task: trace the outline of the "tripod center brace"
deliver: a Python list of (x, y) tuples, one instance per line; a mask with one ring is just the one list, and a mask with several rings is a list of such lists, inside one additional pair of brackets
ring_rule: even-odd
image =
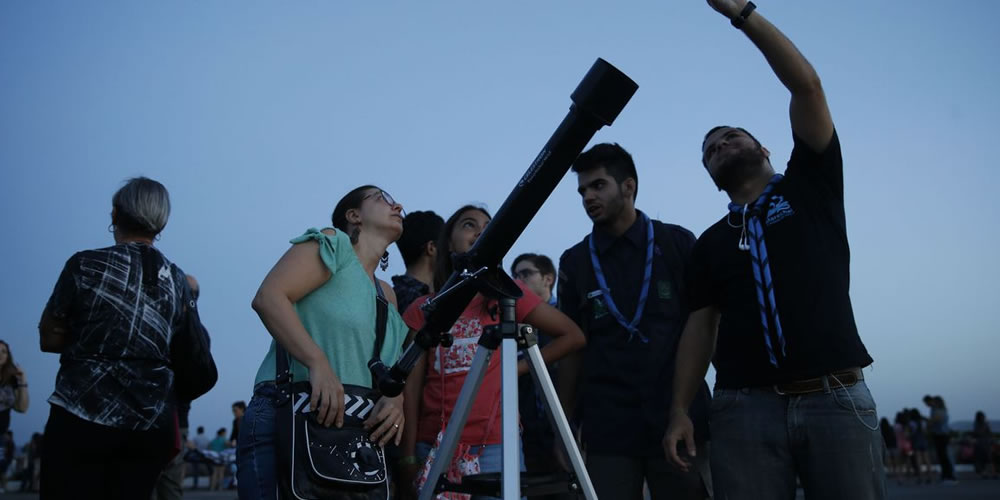
[(498, 265), (593, 136), (603, 126), (610, 126), (637, 90), (638, 85), (611, 64), (599, 57), (572, 93), (570, 110), (469, 251), (454, 257), (456, 270), (441, 288), (440, 292), (423, 306), (426, 322), (391, 370), (376, 359), (368, 364), (383, 395), (394, 396), (401, 393), (407, 376), (423, 353), (440, 345), (450, 345), (450, 335), (446, 334), (477, 293), (500, 299), (501, 322), (483, 334), (430, 472), (428, 481), (420, 492), (420, 500), (428, 500), (446, 488), (496, 496), (496, 478), (491, 482), (468, 478), (461, 486), (448, 484), (443, 476), (453, 457), (454, 451), (489, 361), (497, 346), (502, 346), (502, 397), (503, 453), (500, 494), (504, 500), (517, 500), (523, 495), (520, 472), (520, 451), (517, 421), (517, 353), (519, 344), (526, 354), (536, 387), (542, 390), (551, 422), (565, 448), (574, 472), (567, 483), (571, 491), (582, 493), (587, 500), (595, 500), (596, 496), (578, 449), (529, 325), (518, 325), (514, 314), (516, 298), (521, 296), (520, 290)]

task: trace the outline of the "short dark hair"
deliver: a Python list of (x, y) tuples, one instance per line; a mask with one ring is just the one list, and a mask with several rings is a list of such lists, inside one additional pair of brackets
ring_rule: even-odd
[(572, 166), (572, 171), (577, 174), (603, 167), (610, 176), (620, 185), (628, 178), (634, 179), (636, 184), (633, 200), (637, 197), (638, 185), (638, 176), (632, 156), (622, 147), (616, 143), (602, 143), (594, 146), (587, 151), (579, 155)]
[[(535, 265), (541, 274), (556, 276), (556, 269), (551, 259), (547, 256), (533, 253), (524, 253), (515, 258), (511, 266), (511, 274), (513, 275), (519, 263), (526, 260)], [(550, 292), (555, 282), (553, 279), (553, 285), (550, 285)]]
[(396, 243), (405, 265), (409, 266), (416, 262), (420, 256), (427, 242), (433, 242), (438, 238), (444, 226), (444, 219), (432, 211), (415, 211), (407, 214), (403, 221), (403, 233)]
[(701, 150), (704, 151), (707, 143), (707, 139), (716, 131), (724, 128), (729, 128), (733, 129), (738, 130), (744, 133), (753, 140), (758, 147), (762, 146), (755, 136), (745, 129), (741, 127), (737, 127), (726, 125), (719, 125), (711, 128), (705, 135), (702, 143)]
[(232, 407), (234, 408), (238, 408), (242, 410), (246, 410), (247, 405), (246, 405), (245, 401), (240, 400), (233, 403)]
[(336, 205), (331, 217), (333, 227), (350, 235), (346, 218), (346, 213), (348, 210), (355, 209), (360, 207), (367, 191), (371, 189), (381, 189), (373, 185), (364, 185), (354, 189), (341, 198)]
[(203, 426), (199, 426), (197, 429), (197, 434), (203, 434), (205, 430)]

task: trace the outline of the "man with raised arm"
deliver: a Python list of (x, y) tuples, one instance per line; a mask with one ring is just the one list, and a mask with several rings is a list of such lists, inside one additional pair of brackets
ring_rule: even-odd
[(849, 297), (849, 249), (846, 230), (841, 149), (818, 75), (796, 47), (747, 0), (708, 0), (711, 7), (728, 19), (758, 47), (778, 78), (791, 93), (790, 118), (794, 147), (784, 175), (774, 173), (767, 149), (742, 127), (720, 126), (709, 130), (702, 145), (702, 162), (718, 188), (732, 199), (725, 216), (703, 233), (694, 246), (688, 275), (690, 314), (678, 347), (673, 397), (664, 447), (669, 459), (683, 470), (691, 466), (694, 435), (688, 408), (712, 359), (718, 374), (710, 414), (712, 444), (711, 463), (716, 499), (794, 499), (797, 476), (808, 498), (878, 499), (886, 496), (881, 441), (874, 401), (863, 379), (862, 368), (873, 363), (858, 334)]

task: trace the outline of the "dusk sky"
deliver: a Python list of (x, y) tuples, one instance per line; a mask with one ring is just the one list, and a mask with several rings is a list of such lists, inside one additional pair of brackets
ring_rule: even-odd
[[(108, 231), (111, 196), (127, 178), (145, 174), (169, 188), (174, 211), (157, 247), (203, 285), (200, 307), (221, 373), (217, 387), (193, 405), (191, 424), (213, 430), (231, 425), (230, 403), (250, 399), (254, 376), (271, 339), (249, 304), (263, 277), (295, 237), (310, 227), (326, 226), (335, 202), (358, 184), (380, 184), (409, 210), (431, 209), (445, 217), (469, 201), (496, 211), (568, 110), (570, 93), (597, 57), (606, 59), (634, 79), (641, 87), (612, 127), (600, 130), (592, 142), (618, 142), (634, 155), (639, 175), (638, 207), (655, 218), (685, 226), (698, 235), (725, 213), (727, 197), (716, 190), (700, 163), (701, 138), (710, 127), (724, 123), (746, 127), (770, 150), (775, 168), (783, 171), (792, 143), (787, 111), (789, 96), (753, 45), (702, 0), (645, 2), (365, 2), (325, 1), (100, 2), (0, 1), (0, 219), (7, 236), (0, 250), (4, 278), (0, 282), (0, 334), (28, 375), (32, 408), (11, 418), (18, 445), (44, 426), (59, 359), (38, 349), (37, 322), (64, 262), (76, 251), (114, 244)], [(847, 216), (852, 255), (852, 298), (860, 333), (876, 363), (864, 373), (881, 415), (890, 416), (903, 407), (919, 407), (923, 394), (942, 394), (954, 420), (971, 420), (977, 409), (1000, 418), (997, 360), (1000, 295), (1000, 205), (993, 199), (1000, 187), (997, 160), (987, 160), (998, 139), (1000, 108), (1000, 2), (909, 2), (761, 0), (757, 9), (790, 37), (820, 74), (843, 148)], [(530, 250), (556, 258), (591, 230), (570, 172), (504, 260)], [(394, 246), (385, 279), (404, 270)]]

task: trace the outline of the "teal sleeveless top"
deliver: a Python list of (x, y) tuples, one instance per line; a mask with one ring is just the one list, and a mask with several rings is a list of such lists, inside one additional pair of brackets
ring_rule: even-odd
[[(357, 257), (347, 235), (337, 229), (334, 235), (325, 234), (318, 229), (312, 227), (302, 235), (291, 240), (292, 245), (316, 240), (321, 260), (331, 273), (331, 278), (293, 305), (303, 325), (313, 340), (326, 355), (334, 372), (343, 384), (371, 387), (372, 381), (367, 365), (372, 356), (375, 340), (376, 293), (375, 285), (365, 271)], [(395, 307), (389, 304), (385, 339), (381, 352), (381, 358), (389, 367), (399, 358), (408, 329)], [(275, 341), (272, 340), (269, 350), (257, 372), (255, 383), (275, 380)], [(308, 380), (308, 369), (292, 357), (290, 366), (295, 381)]]

